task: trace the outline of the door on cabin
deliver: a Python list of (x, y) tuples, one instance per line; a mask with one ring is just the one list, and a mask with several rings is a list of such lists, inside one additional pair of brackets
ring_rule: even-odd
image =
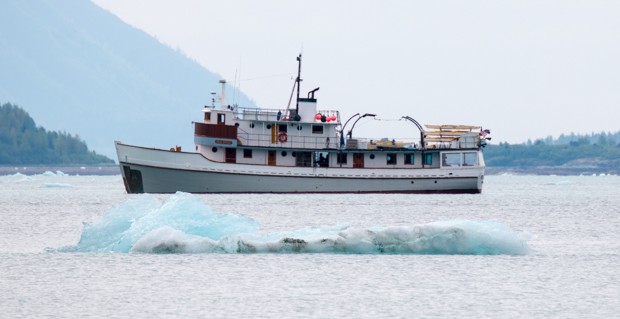
[(232, 148), (226, 148), (225, 160), (226, 163), (236, 163), (236, 149)]
[(276, 166), (276, 152), (275, 150), (271, 150), (269, 151), (268, 152), (268, 165), (271, 166)]
[(364, 168), (364, 153), (353, 153), (353, 168)]

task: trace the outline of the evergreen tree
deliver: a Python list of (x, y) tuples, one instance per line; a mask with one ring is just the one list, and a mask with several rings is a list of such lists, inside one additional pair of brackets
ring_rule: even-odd
[(89, 151), (85, 142), (77, 135), (73, 136), (65, 132), (47, 132), (43, 127), (37, 127), (34, 121), (27, 112), (15, 105), (7, 103), (0, 106), (0, 165), (19, 164), (110, 164), (115, 162), (104, 156)]

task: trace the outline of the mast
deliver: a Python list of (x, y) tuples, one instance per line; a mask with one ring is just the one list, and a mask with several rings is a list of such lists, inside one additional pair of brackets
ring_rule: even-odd
[(302, 55), (300, 53), (297, 58), (298, 64), (298, 75), (296, 80), (297, 84), (297, 91), (296, 110), (296, 117), (298, 117), (299, 111), (299, 104), (300, 92), (300, 88), (301, 76), (300, 78), (301, 70), (301, 59)]

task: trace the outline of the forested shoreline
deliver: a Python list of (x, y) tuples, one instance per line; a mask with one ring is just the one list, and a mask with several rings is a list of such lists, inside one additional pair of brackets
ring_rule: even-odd
[(48, 131), (44, 128), (37, 126), (35, 122), (25, 110), (18, 106), (10, 103), (0, 105), (0, 165), (56, 165), (79, 164), (91, 165), (98, 164), (114, 164), (113, 160), (89, 150), (85, 142), (79, 136), (64, 132)]
[(526, 173), (555, 174), (576, 174), (603, 173), (616, 174), (620, 173), (620, 131), (613, 133), (602, 132), (583, 135), (574, 134), (562, 135), (556, 139), (550, 137), (520, 144), (499, 143), (499, 145), (489, 145), (484, 149), (486, 165), (491, 169), (512, 170)]

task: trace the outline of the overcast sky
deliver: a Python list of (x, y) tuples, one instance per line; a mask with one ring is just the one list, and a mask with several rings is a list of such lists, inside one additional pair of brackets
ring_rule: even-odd
[[(580, 133), (620, 130), (620, 1), (521, 0), (517, 1), (309, 1), (93, 0), (98, 4), (132, 25), (156, 37), (162, 42), (180, 50), (230, 82), (240, 77), (240, 89), (253, 98), (259, 107), (272, 108), (286, 107), (296, 71), (295, 56), (303, 50), (302, 93), (321, 86), (317, 95), (320, 109), (340, 109), (343, 120), (356, 113), (377, 113), (379, 118), (387, 120), (409, 115), (424, 124), (476, 124), (492, 130), (494, 141), (522, 142), (528, 139), (573, 132)], [(416, 136), (413, 125), (392, 121), (359, 121), (354, 135), (372, 137), (395, 136)], [(391, 129), (401, 130), (392, 134)]]

